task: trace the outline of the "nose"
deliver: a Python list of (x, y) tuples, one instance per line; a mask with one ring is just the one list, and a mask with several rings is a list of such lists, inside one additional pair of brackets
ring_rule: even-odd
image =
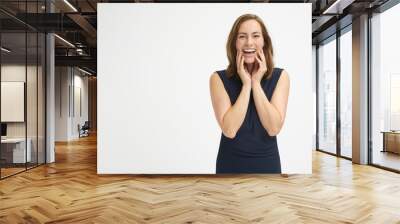
[(248, 47), (252, 47), (254, 42), (253, 38), (252, 37), (248, 37), (246, 41), (247, 48)]

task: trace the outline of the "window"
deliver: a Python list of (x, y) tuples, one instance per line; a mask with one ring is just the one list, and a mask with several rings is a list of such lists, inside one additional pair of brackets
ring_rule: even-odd
[(341, 120), (340, 131), (341, 146), (340, 148), (341, 156), (344, 156), (350, 158), (352, 157), (352, 38), (351, 25), (350, 30), (347, 32), (341, 35), (340, 40), (340, 122)]
[(319, 118), (318, 127), (318, 146), (320, 150), (326, 151), (332, 153), (336, 153), (336, 40), (334, 39), (324, 44), (319, 46), (318, 51), (318, 61), (319, 65), (318, 74), (318, 114)]
[(400, 130), (400, 64), (398, 60), (398, 52), (400, 52), (400, 34), (397, 29), (400, 18), (400, 4), (399, 4), (379, 14), (374, 14), (371, 20), (371, 34), (372, 46), (371, 63), (372, 67), (371, 76), (371, 119), (372, 161), (373, 164), (397, 170), (400, 170), (400, 132), (394, 132)]

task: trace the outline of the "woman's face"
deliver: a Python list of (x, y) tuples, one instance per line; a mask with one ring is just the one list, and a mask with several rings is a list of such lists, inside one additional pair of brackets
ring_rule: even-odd
[(240, 25), (236, 41), (236, 49), (239, 53), (240, 50), (243, 54), (245, 63), (250, 64), (254, 63), (256, 61), (255, 56), (256, 58), (256, 50), (261, 50), (264, 46), (264, 41), (260, 24), (259, 24), (256, 20), (252, 19), (244, 22)]

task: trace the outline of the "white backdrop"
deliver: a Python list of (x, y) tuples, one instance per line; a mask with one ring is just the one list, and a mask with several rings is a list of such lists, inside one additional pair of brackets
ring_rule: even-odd
[(212, 107), (209, 89), (209, 78), (214, 71), (226, 69), (227, 61), (225, 45), (230, 30), (236, 18), (245, 13), (252, 13), (261, 17), (265, 23), (273, 41), (276, 66), (286, 69), (290, 77), (291, 83), (287, 115), (284, 126), (278, 136), (278, 143), (283, 173), (311, 173), (312, 129), (314, 125), (312, 118), (311, 23), (311, 4), (268, 4), (262, 3), (224, 4), (168, 4), (146, 3), (125, 4), (99, 3), (98, 8), (98, 168), (98, 174), (206, 174), (215, 173), (216, 158), (221, 134)]

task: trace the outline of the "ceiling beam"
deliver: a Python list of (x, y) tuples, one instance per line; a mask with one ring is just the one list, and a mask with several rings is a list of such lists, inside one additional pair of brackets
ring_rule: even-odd
[(356, 0), (337, 0), (333, 2), (331, 4), (323, 10), (323, 14), (342, 14), (345, 8), (346, 8), (354, 2)]
[(87, 56), (55, 56), (55, 65), (58, 66), (81, 66), (91, 68), (91, 70), (96, 71), (97, 63), (97, 61), (95, 57)]

